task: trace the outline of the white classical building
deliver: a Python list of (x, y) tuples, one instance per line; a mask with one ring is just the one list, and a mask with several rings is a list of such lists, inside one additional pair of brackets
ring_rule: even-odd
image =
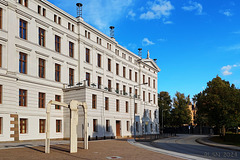
[[(46, 108), (47, 104), (50, 100), (54, 100), (69, 103), (71, 99), (86, 102), (88, 107), (88, 132), (90, 138), (106, 138), (125, 137), (133, 135), (134, 113), (134, 107), (136, 110), (136, 125), (137, 135), (142, 134), (154, 134), (159, 132), (157, 89), (157, 74), (160, 70), (154, 60), (150, 59), (149, 54), (147, 59), (142, 59), (138, 56), (120, 45), (114, 38), (109, 37), (86, 23), (81, 17), (75, 18), (52, 4), (45, 0), (0, 0), (0, 141), (7, 141), (30, 140), (45, 139)], [(60, 139), (69, 138), (70, 124), (70, 113), (68, 109), (60, 106), (52, 106), (51, 113), (51, 138), (56, 139)], [(82, 139), (83, 127), (83, 113), (80, 107), (79, 113), (78, 137)]]

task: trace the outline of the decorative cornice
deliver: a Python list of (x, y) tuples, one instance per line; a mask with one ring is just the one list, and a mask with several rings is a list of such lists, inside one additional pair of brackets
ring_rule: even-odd
[(102, 50), (97, 47), (96, 46), (96, 50), (102, 53), (104, 53), (104, 51)]
[[(55, 54), (58, 54), (59, 56), (59, 53), (56, 53), (56, 51), (48, 48), (47, 47), (43, 47), (37, 44), (30, 41), (26, 40), (23, 39), (18, 37), (19, 36), (15, 36), (15, 38), (28, 43), (36, 46), (42, 48), (51, 52)], [(76, 59), (63, 54), (60, 54), (61, 55), (67, 58), (69, 58), (75, 61), (79, 61)]]
[(2, 4), (6, 6), (8, 6), (8, 2), (4, 0), (0, 0), (0, 4)]
[(128, 66), (128, 63), (124, 62), (122, 62), (122, 64)]
[(46, 57), (49, 57), (49, 55), (36, 51), (35, 52), (35, 53)]
[(104, 75), (104, 73), (96, 71), (96, 73), (103, 75)]
[(105, 54), (110, 57), (113, 58), (113, 55), (109, 54), (108, 52), (104, 51)]
[(50, 27), (50, 25), (40, 20), (37, 19), (35, 20), (37, 24), (38, 23), (48, 28)]
[(73, 37), (75, 36), (67, 35), (67, 37), (75, 41), (78, 41), (78, 38)]
[(67, 64), (77, 67), (78, 66), (72, 63), (68, 62), (67, 62)]
[(80, 40), (84, 43), (83, 44), (93, 48), (93, 45), (83, 40)]
[(25, 12), (21, 10), (17, 9), (16, 8), (16, 13), (17, 13), (31, 20), (33, 17)]
[(30, 48), (28, 48), (24, 46), (17, 44), (14, 45), (17, 47), (31, 52), (33, 50)]
[(64, 63), (64, 61), (58, 58), (54, 57), (51, 58), (58, 61), (59, 61), (63, 63)]
[(113, 79), (113, 77), (109, 75), (105, 75), (108, 77)]
[(52, 28), (52, 30), (62, 35), (65, 35), (62, 33), (64, 32), (56, 28)]
[(92, 69), (85, 67), (83, 68), (90, 71), (94, 71)]
[(2, 37), (0, 37), (0, 40), (3, 41), (7, 42), (9, 40)]

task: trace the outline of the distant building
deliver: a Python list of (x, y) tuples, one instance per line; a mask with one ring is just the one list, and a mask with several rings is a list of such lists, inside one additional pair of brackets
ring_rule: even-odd
[[(136, 125), (137, 135), (159, 133), (158, 101), (157, 97), (158, 79), (157, 73), (161, 70), (151, 58), (148, 52), (148, 58), (143, 59), (120, 45), (114, 38), (109, 37), (88, 24), (80, 17), (75, 18), (52, 4), (45, 0), (1, 0), (0, 3), (0, 141), (34, 140), (46, 138), (46, 105), (50, 100), (54, 100), (68, 103), (72, 100), (76, 100), (86, 102), (88, 107), (88, 121), (89, 125), (88, 132), (91, 138), (125, 137), (133, 135), (133, 123), (134, 107), (136, 114)], [(52, 106), (51, 113), (51, 138), (58, 139), (69, 138), (70, 124), (69, 118), (70, 114), (69, 110), (60, 106)], [(79, 114), (78, 137), (82, 139), (83, 131), (83, 113), (80, 107)], [(140, 85), (146, 83), (148, 85)]]
[(190, 102), (188, 106), (189, 106), (189, 109), (191, 113), (191, 125), (196, 126), (194, 125), (198, 125), (195, 123), (196, 118), (196, 114), (197, 110), (195, 102), (193, 105), (191, 102)]

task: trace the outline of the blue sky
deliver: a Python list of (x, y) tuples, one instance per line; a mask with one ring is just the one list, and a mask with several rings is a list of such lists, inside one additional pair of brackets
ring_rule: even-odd
[(80, 1), (83, 5), (83, 19), (87, 22), (109, 36), (109, 26), (115, 26), (115, 39), (123, 46), (137, 54), (139, 48), (143, 48), (143, 58), (145, 58), (149, 49), (151, 58), (157, 58), (157, 63), (161, 70), (159, 74), (158, 87), (158, 91), (168, 91), (172, 97), (177, 91), (192, 96), (198, 93), (206, 87), (207, 82), (218, 75), (223, 79), (235, 84), (240, 89), (240, 0), (80, 0), (48, 0), (70, 14), (76, 16), (75, 4)]

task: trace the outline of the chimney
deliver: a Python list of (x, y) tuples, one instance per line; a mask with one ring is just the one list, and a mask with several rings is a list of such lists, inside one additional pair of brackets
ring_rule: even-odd
[(80, 18), (78, 17), (82, 18), (82, 5), (83, 7), (82, 3), (78, 3), (76, 4), (77, 8), (77, 18)]
[(110, 28), (110, 37), (114, 39), (115, 39), (114, 36), (114, 28), (116, 27), (113, 26), (108, 27)]
[(142, 58), (142, 48), (138, 48), (138, 56)]

